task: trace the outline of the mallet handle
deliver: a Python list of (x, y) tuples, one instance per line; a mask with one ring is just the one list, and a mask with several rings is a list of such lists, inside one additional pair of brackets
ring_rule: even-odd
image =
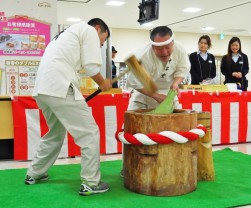
[[(114, 83), (124, 76), (125, 74), (129, 72), (129, 68), (125, 70), (116, 77), (113, 79), (111, 81), (112, 85)], [(102, 92), (101, 89), (99, 89), (97, 90), (93, 93), (89, 95), (89, 96), (85, 98), (86, 103), (87, 102), (97, 95), (101, 92)]]

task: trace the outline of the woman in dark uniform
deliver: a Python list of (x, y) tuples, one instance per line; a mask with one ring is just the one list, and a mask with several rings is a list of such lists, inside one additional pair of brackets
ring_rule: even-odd
[(221, 71), (224, 76), (225, 74), (225, 79), (224, 84), (227, 83), (236, 83), (238, 86), (238, 88), (244, 91), (247, 91), (248, 85), (248, 81), (245, 77), (249, 70), (249, 67), (248, 58), (246, 54), (242, 53), (241, 46), (241, 42), (239, 38), (238, 37), (234, 37), (229, 41), (228, 48), (228, 52), (227, 54), (223, 56), (221, 63)]
[(207, 52), (210, 48), (212, 44), (211, 45), (211, 40), (209, 36), (208, 35), (204, 35), (199, 38), (198, 44), (199, 50), (193, 53), (191, 53), (189, 57), (191, 65), (190, 71), (191, 77), (191, 84), (196, 85), (198, 85), (210, 79), (212, 79), (216, 77), (216, 71), (215, 58), (212, 54)]

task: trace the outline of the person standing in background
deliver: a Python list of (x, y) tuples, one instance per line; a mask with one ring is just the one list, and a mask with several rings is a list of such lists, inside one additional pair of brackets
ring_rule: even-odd
[(84, 68), (87, 75), (91, 77), (99, 86), (102, 91), (110, 90), (111, 86), (111, 79), (104, 79), (100, 72), (100, 67), (102, 63), (101, 47), (110, 35), (109, 29), (105, 22), (97, 17), (87, 22), (82, 21), (72, 25), (62, 32), (57, 35), (48, 45), (42, 58), (39, 66), (34, 88), (32, 95), (42, 111), (49, 129), (49, 131), (42, 137), (40, 145), (33, 160), (28, 169), (25, 180), (25, 184), (32, 185), (42, 181), (48, 180), (48, 170), (55, 162), (61, 150), (67, 130), (72, 136), (76, 144), (80, 147), (81, 153), (81, 167), (80, 176), (82, 181), (80, 187), (79, 194), (85, 196), (108, 191), (110, 187), (106, 183), (101, 181), (100, 164), (100, 133), (91, 111), (84, 99), (80, 90), (79, 77), (78, 72)]
[(208, 53), (208, 51), (211, 47), (211, 40), (209, 36), (208, 35), (204, 35), (199, 38), (198, 44), (199, 50), (190, 54), (189, 58), (191, 65), (190, 73), (191, 75), (191, 84), (195, 85), (204, 84), (217, 84), (216, 77), (216, 71), (215, 56), (210, 53)]
[[(113, 60), (115, 57), (117, 52), (119, 52), (114, 48), (116, 47), (112, 46), (112, 79), (116, 78), (117, 74), (117, 68)], [(112, 88), (118, 88), (118, 82), (117, 81), (112, 84)]]
[(248, 85), (248, 81), (245, 76), (249, 71), (249, 64), (247, 55), (242, 52), (240, 39), (237, 37), (232, 37), (229, 42), (228, 47), (228, 52), (227, 54), (223, 56), (221, 63), (221, 71), (224, 76), (225, 74), (225, 79), (224, 84), (229, 83), (236, 83), (242, 91), (247, 91)]

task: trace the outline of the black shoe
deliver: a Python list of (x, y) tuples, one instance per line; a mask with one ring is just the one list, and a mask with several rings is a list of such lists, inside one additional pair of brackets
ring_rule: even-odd
[(41, 178), (36, 179), (28, 175), (26, 175), (25, 182), (25, 184), (30, 185), (32, 185), (36, 183), (41, 181), (45, 181), (48, 180), (49, 177), (48, 174), (46, 174), (40, 177)]
[(108, 184), (104, 183), (105, 182), (100, 181), (98, 185), (90, 185), (86, 182), (82, 182), (81, 187), (79, 193), (80, 195), (87, 196), (99, 193), (101, 193), (105, 192), (109, 190), (109, 188)]

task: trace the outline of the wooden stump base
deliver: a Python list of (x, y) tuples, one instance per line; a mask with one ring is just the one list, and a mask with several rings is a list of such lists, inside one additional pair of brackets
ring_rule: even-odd
[(200, 138), (198, 141), (198, 155), (197, 174), (197, 180), (200, 181), (211, 181), (215, 180), (215, 175), (213, 159), (212, 148), (212, 139), (210, 125), (210, 113), (208, 112), (201, 112), (203, 113), (198, 113), (197, 118), (198, 116), (198, 124), (201, 124), (208, 129), (204, 137)]
[[(189, 142), (182, 144), (174, 142), (170, 144), (160, 144), (148, 146), (124, 145), (124, 168), (124, 186), (131, 191), (146, 195), (161, 196), (175, 196), (185, 194), (194, 191), (197, 186), (197, 141), (189, 141)], [(197, 126), (197, 113), (187, 113), (184, 111), (180, 111), (177, 113), (162, 115), (145, 114), (143, 110), (137, 111), (129, 111), (125, 112), (125, 131), (132, 134), (139, 133), (147, 134), (148, 133), (158, 133), (162, 131), (171, 131), (175, 132), (184, 131), (189, 131)]]

